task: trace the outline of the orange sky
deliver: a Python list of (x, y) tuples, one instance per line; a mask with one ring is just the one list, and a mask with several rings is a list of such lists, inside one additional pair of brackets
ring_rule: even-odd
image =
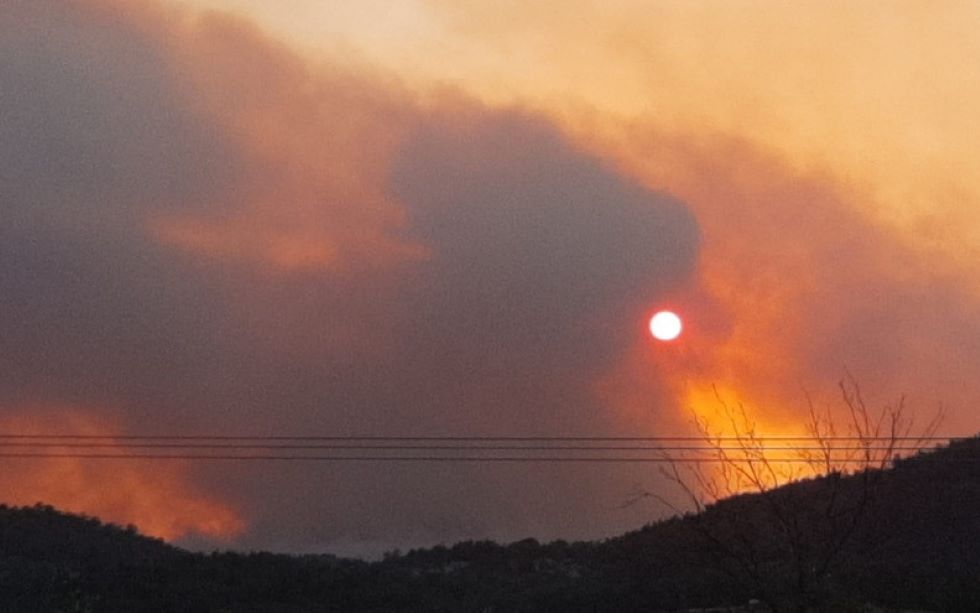
[(279, 4), (246, 0), (184, 0), (178, 3), (227, 10), (255, 18), (268, 32), (307, 55), (333, 61), (362, 62), (388, 68), (417, 88), (450, 85), (494, 103), (527, 103), (577, 124), (597, 116), (617, 123), (642, 118), (672, 130), (738, 135), (787, 155), (795, 166), (828, 170), (875, 191), (876, 206), (909, 222), (908, 216), (954, 215), (976, 197), (980, 182), (977, 172), (978, 139), (976, 102), (980, 96), (980, 82), (975, 69), (980, 47), (973, 34), (980, 23), (980, 8), (974, 3), (893, 2), (885, 9), (873, 2), (746, 3), (665, 1), (657, 2), (442, 2), (438, 0), (395, 2), (295, 2)]
[[(980, 25), (980, 10), (975, 3), (896, 2), (884, 9), (874, 2), (733, 3), (719, 2), (442, 2), (438, 0), (392, 3), (296, 2), (288, 5), (243, 0), (199, 0), (184, 3), (231, 11), (255, 19), (269, 33), (312, 60), (389, 70), (407, 88), (423, 94), (451, 86), (494, 105), (523, 105), (551, 116), (585, 146), (652, 187), (675, 193), (696, 210), (704, 230), (703, 289), (722, 305), (734, 323), (729, 336), (707, 339), (696, 379), (723, 382), (762, 402), (790, 402), (800, 387), (826, 384), (811, 379), (797, 345), (814, 342), (800, 326), (814, 324), (801, 316), (816, 289), (801, 284), (821, 267), (819, 247), (780, 245), (779, 224), (792, 224), (815, 190), (849, 212), (834, 215), (843, 223), (873, 224), (889, 244), (880, 250), (899, 249), (920, 268), (901, 274), (942, 276), (976, 297), (980, 284), (977, 247), (980, 243), (980, 131), (978, 123), (980, 45), (973, 34)], [(752, 199), (753, 214), (771, 227), (732, 228), (730, 198)], [(969, 397), (943, 383), (927, 386), (923, 401), (965, 402)], [(819, 324), (829, 328), (838, 316), (834, 302), (849, 297), (837, 294), (812, 306), (827, 309)], [(952, 414), (949, 426), (956, 430), (976, 425), (969, 415)], [(847, 231), (827, 222), (828, 241)], [(907, 362), (941, 359), (925, 350)], [(774, 241), (767, 250), (759, 248), (758, 240)], [(931, 342), (927, 330), (916, 341)], [(818, 223), (814, 215), (798, 223)], [(850, 361), (839, 357), (840, 370)]]
[[(109, 422), (113, 432), (362, 432), (392, 434), (676, 434), (688, 431), (690, 411), (714, 411), (713, 385), (728, 399), (744, 401), (765, 434), (801, 433), (806, 392), (829, 404), (845, 371), (855, 374), (876, 406), (905, 394), (923, 423), (944, 403), (946, 434), (975, 434), (980, 356), (980, 72), (980, 8), (974, 3), (874, 2), (565, 2), (160, 0), (137, 3), (91, 0), (66, 11), (55, 3), (23, 4), (0, 20), (0, 52), (17, 61), (0, 79), (20, 94), (0, 109), (10, 117), (3, 197), (18, 204), (1, 227), (1, 333), (10, 345), (0, 366), (0, 423), (46, 427), (62, 405), (82, 429)], [(134, 506), (116, 489), (90, 499), (81, 495), (105, 469), (59, 463), (8, 485), (22, 502), (41, 494), (57, 505), (128, 522), (165, 537), (243, 535), (240, 543), (315, 548), (338, 542), (425, 542), (477, 536), (605, 536), (641, 520), (606, 503), (648, 476), (639, 469), (615, 474), (405, 471), (173, 466), (151, 484), (147, 465), (126, 467), (127, 490), (144, 492)], [(677, 344), (656, 345), (646, 333), (646, 317), (663, 306), (683, 313), (687, 331)], [(163, 498), (185, 501), (190, 513), (147, 513)], [(515, 491), (541, 492), (523, 507)], [(278, 499), (309, 501), (285, 508)]]

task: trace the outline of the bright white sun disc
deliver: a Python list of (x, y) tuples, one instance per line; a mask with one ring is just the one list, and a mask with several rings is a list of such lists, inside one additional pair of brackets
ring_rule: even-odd
[(657, 339), (663, 341), (668, 341), (673, 340), (679, 337), (682, 331), (683, 327), (682, 321), (678, 315), (670, 311), (660, 311), (653, 316), (650, 321), (649, 326), (651, 334)]

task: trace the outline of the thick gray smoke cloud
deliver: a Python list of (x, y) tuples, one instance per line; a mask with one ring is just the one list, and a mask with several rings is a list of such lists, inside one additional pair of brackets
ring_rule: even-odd
[(188, 339), (201, 339), (216, 308), (211, 291), (197, 278), (178, 270), (173, 254), (148, 241), (142, 225), (153, 211), (190, 207), (211, 192), (224, 189), (233, 150), (216, 142), (214, 129), (180, 100), (179, 90), (158, 45), (138, 32), (129, 22), (110, 13), (52, 2), (13, 2), (0, 15), (0, 156), (0, 339), (0, 400), (8, 406), (26, 400), (82, 402), (100, 405), (147, 401), (159, 407), (175, 382), (201, 366), (207, 352)]
[[(378, 108), (402, 105), (394, 121), (406, 134), (392, 151), (384, 188), (406, 219), (398, 239), (423, 247), (426, 256), (339, 270), (284, 271), (161, 244), (151, 228), (160, 215), (184, 215), (218, 225), (248, 212), (237, 187), (260, 175), (272, 184), (287, 184), (300, 161), (291, 151), (254, 147), (219, 115), (209, 115), (176, 52), (181, 36), (231, 35), (223, 44), (261, 55), (266, 45), (244, 28), (188, 29), (154, 35), (146, 15), (51, 2), (17, 2), (0, 17), (0, 176), (0, 408), (21, 412), (24, 406), (71, 404), (119, 418), (132, 433), (560, 434), (623, 433), (624, 429), (597, 399), (591, 386), (627, 346), (646, 307), (692, 274), (698, 250), (698, 226), (682, 202), (647, 191), (574, 148), (547, 120), (526, 113), (490, 111), (459, 100), (424, 112), (371, 82), (357, 84), (384, 101)], [(637, 475), (562, 468), (292, 464), (288, 465), (200, 465), (192, 475), (239, 508), (251, 525), (240, 544), (305, 549), (396, 545), (478, 537), (583, 537), (610, 533), (641, 522), (634, 512), (615, 509)], [(308, 119), (324, 134), (351, 132), (334, 100), (331, 113)], [(342, 91), (351, 82), (310, 75), (319, 97)], [(328, 213), (367, 206), (355, 198), (323, 204)], [(217, 71), (209, 77), (234, 84), (251, 77)], [(346, 216), (324, 219), (342, 235)], [(282, 51), (268, 52), (273, 69)], [(288, 196), (273, 207), (294, 206)], [(324, 141), (325, 159), (335, 144)]]

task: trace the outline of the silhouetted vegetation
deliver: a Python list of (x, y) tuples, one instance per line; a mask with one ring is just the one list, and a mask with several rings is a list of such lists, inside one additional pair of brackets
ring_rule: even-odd
[[(758, 584), (746, 579), (735, 561), (718, 560), (717, 549), (706, 534), (750, 541), (760, 571), (774, 578), (794, 570), (782, 541), (773, 537), (763, 496), (756, 494), (726, 498), (707, 507), (700, 514), (675, 517), (604, 542), (543, 544), (531, 539), (505, 545), (489, 542), (468, 542), (390, 555), (374, 563), (323, 556), (292, 556), (263, 553), (191, 553), (95, 519), (65, 514), (43, 505), (21, 508), (0, 506), (0, 611), (182, 611), (276, 612), (333, 611), (673, 611), (696, 607), (743, 604), (760, 597)], [(902, 460), (878, 473), (873, 520), (859, 526), (821, 585), (827, 592), (819, 610), (857, 611), (870, 604), (890, 610), (980, 611), (980, 449), (980, 438)], [(798, 522), (810, 522), (828, 488), (845, 497), (861, 495), (861, 475), (837, 475), (797, 482), (774, 491), (779, 496), (795, 496)]]
[[(695, 414), (695, 424), (703, 439), (695, 457), (712, 459), (712, 463), (672, 456), (661, 471), (668, 481), (675, 483), (687, 496), (696, 512), (685, 525), (697, 531), (714, 552), (714, 569), (722, 570), (738, 584), (747, 587), (771, 612), (802, 613), (826, 610), (848, 599), (840, 589), (840, 570), (854, 554), (854, 546), (860, 546), (866, 558), (872, 555), (874, 549), (896, 535), (895, 530), (881, 531), (879, 518), (891, 502), (885, 495), (890, 485), (885, 481), (899, 451), (927, 449), (943, 416), (941, 408), (924, 428), (915, 431), (912, 418), (905, 413), (905, 399), (873, 411), (865, 402), (857, 381), (849, 374), (840, 381), (841, 405), (836, 412), (829, 406), (821, 410), (808, 398), (807, 438), (801, 440), (761, 437), (743, 404), (731, 405), (715, 391), (725, 434), (715, 433), (704, 419)], [(746, 494), (753, 494), (750, 507), (741, 510), (730, 500)], [(662, 496), (650, 493), (680, 514), (680, 510)], [(707, 511), (724, 500), (726, 512)], [(827, 475), (822, 479), (812, 479), (813, 475)]]

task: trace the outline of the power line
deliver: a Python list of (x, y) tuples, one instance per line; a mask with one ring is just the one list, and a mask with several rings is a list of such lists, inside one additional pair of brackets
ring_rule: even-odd
[(701, 445), (697, 446), (619, 445), (486, 445), (436, 445), (344, 444), (238, 443), (203, 443), (197, 442), (181, 443), (141, 442), (10, 442), (0, 441), (0, 448), (24, 448), (33, 449), (54, 448), (77, 449), (178, 449), (283, 450), (354, 450), (358, 451), (375, 450), (407, 451), (412, 450), (437, 451), (651, 451), (696, 452), (730, 451), (747, 452), (796, 451), (842, 452), (891, 451), (921, 451), (931, 449), (928, 444), (885, 446), (860, 445), (792, 446), (772, 446), (762, 447)]
[[(512, 462), (641, 463), (703, 463), (750, 462), (861, 465), (881, 464), (898, 452), (922, 452), (935, 448), (937, 444), (968, 440), (972, 437), (856, 436), (729, 436), (725, 437), (653, 436), (386, 436), (189, 435), (30, 433), (0, 432), (0, 459), (124, 459), (281, 461), (366, 462), (447, 462), (491, 463)], [(972, 461), (979, 458), (956, 456), (919, 456), (942, 461)], [(795, 457), (766, 457), (773, 452), (793, 452)], [(637, 456), (635, 452), (655, 452), (657, 456)]]
[[(259, 461), (388, 462), (457, 462), (480, 463), (545, 463), (745, 463), (759, 463), (764, 462), (776, 464), (789, 463), (821, 464), (825, 458), (764, 458), (760, 457), (726, 458), (626, 457), (522, 456), (427, 456), (415, 455), (403, 456), (381, 455), (283, 455), (269, 454), (259, 455), (175, 454), (32, 453), (0, 453), (0, 458), (17, 459), (43, 458), (50, 459), (103, 459), (232, 460)], [(938, 461), (945, 463), (970, 462), (980, 461), (980, 456), (931, 457), (927, 455), (916, 458), (917, 460)], [(880, 464), (883, 459), (830, 459), (856, 465), (864, 464)]]

